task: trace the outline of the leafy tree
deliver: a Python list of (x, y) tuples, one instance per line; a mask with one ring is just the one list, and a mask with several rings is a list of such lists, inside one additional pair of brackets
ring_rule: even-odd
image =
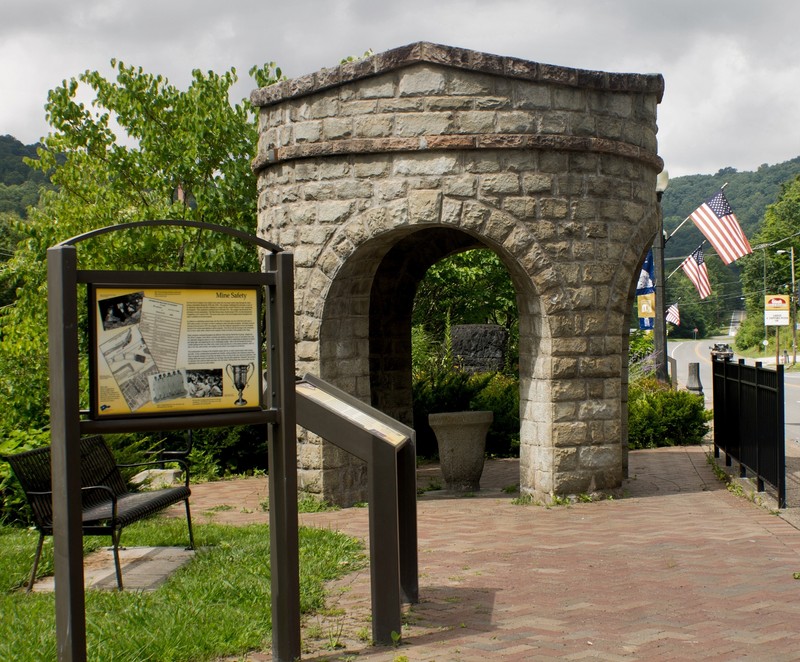
[[(22, 219), (16, 213), (0, 211), (0, 264), (12, 258), (17, 245), (25, 235), (25, 228)], [(14, 302), (15, 297), (14, 288), (6, 276), (0, 270), (0, 310)]]
[[(778, 199), (767, 207), (761, 229), (751, 242), (753, 246), (763, 246), (752, 254), (743, 259), (742, 279), (747, 317), (737, 337), (736, 346), (743, 350), (754, 346), (764, 338), (764, 294), (791, 293), (791, 267), (789, 251), (794, 248), (796, 260), (800, 259), (800, 175), (784, 184)], [(770, 328), (768, 335), (774, 335), (774, 328)], [(777, 253), (778, 249), (787, 253)]]
[(32, 180), (28, 180), (21, 184), (14, 184), (8, 185), (0, 183), (0, 213), (9, 212), (15, 213), (21, 217), (27, 216), (27, 209), (36, 204), (39, 198), (42, 185)]
[[(247, 101), (231, 104), (228, 93), (238, 77), (234, 68), (222, 74), (194, 70), (189, 88), (181, 91), (161, 76), (112, 60), (114, 81), (90, 70), (50, 91), (45, 111), (52, 130), (38, 150), (38, 159), (27, 161), (37, 170), (48, 175), (56, 189), (44, 192), (40, 205), (32, 211), (25, 228), (27, 234), (16, 253), (0, 270), (0, 277), (16, 288), (16, 302), (0, 311), (0, 402), (4, 428), (45, 426), (48, 421), (47, 317), (46, 312), (46, 250), (55, 243), (95, 228), (144, 219), (161, 218), (203, 220), (251, 232), (256, 230), (256, 186), (250, 163), (255, 154), (257, 128)], [(113, 233), (82, 244), (79, 253), (82, 268), (125, 268), (141, 270), (251, 270), (258, 266), (252, 247), (199, 231), (157, 228), (147, 231)], [(260, 86), (280, 78), (280, 72), (271, 64), (249, 71)], [(88, 88), (95, 97), (89, 108), (76, 99), (80, 88)]]
[(431, 337), (443, 340), (448, 325), (492, 323), (504, 327), (509, 334), (509, 354), (513, 355), (518, 341), (518, 316), (515, 291), (509, 274), (497, 255), (488, 249), (475, 249), (459, 253), (442, 260), (431, 267), (419, 285), (414, 303), (412, 323), (420, 327)]
[[(666, 231), (672, 232), (701, 204), (726, 183), (725, 193), (747, 237), (754, 245), (767, 205), (775, 201), (780, 193), (782, 184), (800, 173), (800, 156), (789, 161), (771, 166), (764, 164), (754, 172), (739, 172), (733, 168), (721, 168), (716, 174), (683, 176), (672, 179), (662, 198), (662, 207)], [(698, 312), (705, 311), (691, 327), (683, 323), (686, 300), (681, 301), (682, 326), (675, 330), (679, 334), (689, 332), (695, 327), (705, 326), (712, 329), (726, 326), (733, 310), (741, 309), (740, 269), (744, 259), (727, 267), (723, 266), (710, 246), (706, 245), (706, 258), (711, 276), (713, 295), (703, 302)], [(703, 241), (703, 236), (690, 220), (665, 245), (665, 255), (668, 264), (676, 266)], [(668, 290), (673, 287), (673, 281), (687, 280), (677, 274), (667, 282)], [(723, 269), (714, 273), (715, 265)]]
[(0, 183), (9, 186), (16, 186), (31, 182), (39, 186), (47, 184), (47, 178), (41, 173), (34, 170), (25, 162), (26, 157), (36, 157), (36, 145), (25, 145), (10, 135), (0, 136)]
[[(36, 170), (26, 163), (26, 159), (36, 156), (37, 145), (24, 145), (10, 135), (0, 136), (0, 215), (8, 212), (16, 214), (23, 219), (27, 216), (27, 209), (36, 204), (39, 198), (41, 189), (50, 187), (45, 174)], [(0, 249), (7, 249), (8, 245), (0, 245)]]

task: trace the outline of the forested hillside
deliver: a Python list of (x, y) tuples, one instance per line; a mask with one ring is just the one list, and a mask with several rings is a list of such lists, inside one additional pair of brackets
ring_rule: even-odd
[(7, 212), (12, 212), (25, 219), (27, 207), (37, 203), (40, 187), (47, 185), (47, 179), (42, 173), (31, 168), (23, 162), (25, 157), (36, 157), (36, 145), (24, 145), (16, 139), (9, 135), (0, 136), (0, 213)]
[[(678, 177), (671, 180), (662, 200), (665, 226), (670, 234), (696, 208), (727, 182), (725, 193), (747, 236), (753, 237), (761, 224), (766, 206), (776, 201), (782, 185), (800, 173), (800, 156), (792, 160), (774, 165), (763, 165), (753, 172), (747, 171), (740, 172), (733, 168), (723, 168), (713, 175), (702, 174)], [(10, 135), (0, 136), (0, 212), (14, 212), (24, 218), (27, 206), (37, 203), (39, 186), (47, 184), (46, 176), (24, 164), (23, 157), (36, 157), (36, 145), (25, 145)], [(689, 221), (667, 244), (664, 252), (667, 257), (683, 258), (701, 243), (702, 236)]]
[[(725, 194), (746, 235), (753, 245), (757, 244), (757, 237), (762, 226), (766, 209), (779, 199), (784, 185), (794, 180), (800, 173), (800, 156), (792, 160), (771, 166), (763, 165), (753, 172), (739, 172), (733, 168), (723, 168), (713, 175), (696, 175), (677, 177), (669, 182), (669, 186), (661, 199), (666, 231), (670, 235), (698, 207), (717, 192), (726, 182)], [(694, 287), (681, 271), (676, 271), (683, 260), (693, 252), (704, 240), (703, 236), (689, 220), (665, 244), (666, 305), (680, 301), (681, 325), (670, 330), (671, 335), (679, 337), (692, 337), (696, 328), (700, 337), (713, 333), (727, 330), (732, 311), (744, 307), (741, 269), (746, 259), (739, 260), (726, 267), (709, 244), (704, 245), (705, 259), (713, 294), (701, 301)]]
[[(723, 168), (713, 175), (696, 175), (677, 177), (671, 180), (662, 200), (665, 227), (668, 233), (675, 231), (679, 224), (707, 199), (713, 195), (726, 183), (725, 194), (747, 237), (753, 237), (762, 223), (766, 206), (775, 202), (780, 194), (782, 184), (791, 180), (800, 173), (800, 156), (792, 160), (771, 166), (763, 165), (755, 171), (738, 172), (735, 168)], [(666, 243), (665, 252), (666, 257), (686, 257), (703, 241), (703, 237), (690, 220)]]

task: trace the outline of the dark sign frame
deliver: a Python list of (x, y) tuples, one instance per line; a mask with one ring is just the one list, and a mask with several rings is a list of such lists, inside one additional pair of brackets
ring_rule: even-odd
[[(270, 504), (269, 522), (272, 598), (272, 652), (276, 662), (290, 662), (300, 657), (299, 537), (298, 533), (293, 255), (268, 241), (232, 228), (198, 221), (150, 220), (108, 226), (82, 234), (50, 247), (47, 253), (49, 374), (50, 380), (51, 442), (57, 659), (72, 662), (86, 661), (85, 590), (83, 580), (83, 560), (80, 439), (83, 435), (207, 428), (240, 425), (263, 425), (266, 429), (270, 468), (268, 477)], [(183, 412), (172, 415), (93, 419), (81, 408), (79, 332), (80, 326), (78, 286), (130, 281), (141, 285), (165, 287), (189, 284), (266, 288), (267, 387), (260, 408), (246, 411)], [(77, 244), (107, 233), (157, 226), (184, 227), (231, 236), (262, 251), (263, 271), (256, 273), (133, 272), (79, 270)]]

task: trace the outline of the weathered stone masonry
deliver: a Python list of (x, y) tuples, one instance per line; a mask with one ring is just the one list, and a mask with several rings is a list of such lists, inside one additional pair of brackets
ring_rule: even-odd
[[(664, 91), (662, 76), (581, 71), (425, 43), (418, 43), (253, 92), (252, 102), (260, 108), (259, 151), (254, 167), (259, 174), (259, 233), (295, 254), (297, 373), (314, 373), (411, 424), (410, 315), (416, 285), (430, 265), (454, 252), (484, 246), (496, 252), (507, 266), (517, 291), (520, 315), (521, 487), (539, 497), (619, 487), (625, 470), (627, 329), (635, 276), (659, 223), (654, 181), (663, 164), (657, 154), (656, 109)], [(300, 484), (342, 504), (364, 499), (365, 469), (357, 461), (320, 440), (303, 435), (299, 446)]]

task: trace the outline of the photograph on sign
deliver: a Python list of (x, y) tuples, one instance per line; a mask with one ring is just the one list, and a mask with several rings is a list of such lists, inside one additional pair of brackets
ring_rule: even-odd
[(90, 289), (93, 348), (91, 378), (92, 412), (95, 417), (110, 417), (210, 411), (261, 407), (259, 297), (257, 288), (127, 288), (95, 286)]

